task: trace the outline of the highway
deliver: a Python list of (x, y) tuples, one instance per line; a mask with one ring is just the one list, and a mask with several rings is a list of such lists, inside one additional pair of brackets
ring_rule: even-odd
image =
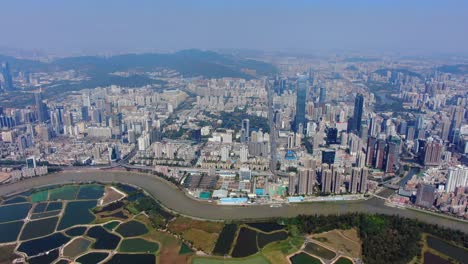
[(197, 218), (211, 220), (228, 220), (261, 219), (277, 217), (292, 217), (302, 214), (338, 214), (355, 212), (368, 213), (397, 214), (401, 216), (417, 219), (422, 221), (468, 232), (468, 222), (452, 218), (434, 215), (418, 211), (384, 206), (384, 200), (377, 198), (372, 198), (367, 200), (351, 201), (321, 202), (290, 204), (286, 204), (281, 207), (273, 208), (268, 205), (234, 206), (222, 206), (207, 202), (200, 202), (189, 197), (176, 186), (156, 176), (147, 174), (121, 171), (108, 171), (85, 169), (81, 171), (65, 171), (40, 177), (33, 178), (7, 185), (0, 186), (0, 196), (25, 191), (35, 187), (56, 184), (97, 181), (102, 182), (120, 182), (138, 186), (143, 189), (167, 208), (180, 214)]

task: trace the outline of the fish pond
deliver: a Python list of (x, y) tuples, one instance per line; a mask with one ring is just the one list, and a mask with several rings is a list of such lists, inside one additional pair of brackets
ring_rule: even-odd
[(23, 203), (21, 204), (16, 204), (10, 205), (0, 206), (0, 223), (3, 223), (13, 221), (21, 220), (25, 218), (28, 214), (32, 206), (32, 204), (28, 203)]
[(27, 240), (39, 237), (48, 235), (54, 232), (58, 221), (58, 217), (52, 217), (50, 218), (46, 218), (38, 220), (28, 222), (24, 227), (21, 235), (20, 240)]
[(321, 264), (322, 262), (318, 259), (306, 253), (302, 252), (299, 253), (294, 255), (295, 256), (290, 257), (290, 260), (292, 264)]
[(226, 224), (223, 228), (214, 247), (213, 254), (222, 256), (225, 255), (229, 254), (231, 248), (234, 241), (238, 226), (235, 224)]
[(328, 260), (332, 260), (336, 256), (335, 252), (332, 251), (315, 243), (311, 242), (307, 242), (305, 246), (304, 251), (308, 253), (319, 257)]
[(153, 242), (140, 238), (129, 238), (131, 239), (127, 239), (123, 240), (120, 246), (119, 251), (124, 252), (139, 252), (150, 253), (154, 253), (159, 249), (159, 245), (157, 243)]
[(22, 227), (24, 223), (21, 219), (21, 221), (12, 222), (0, 224), (0, 243), (3, 243), (12, 242), (16, 241), (20, 232)]
[(456, 260), (462, 263), (468, 260), (468, 250), (462, 248), (451, 244), (441, 239), (431, 236), (427, 236), (427, 245), (431, 248), (447, 256), (450, 256), (451, 258)]
[(93, 249), (103, 249), (112, 250), (116, 249), (120, 241), (120, 237), (114, 234), (110, 233), (104, 228), (101, 226), (95, 226), (91, 228), (90, 228), (87, 233), (88, 236), (95, 239), (95, 242), (92, 246)]
[(148, 231), (147, 227), (142, 223), (138, 221), (130, 221), (120, 225), (115, 231), (125, 237), (130, 237), (139, 236), (147, 233)]
[(69, 227), (76, 225), (83, 224), (88, 224), (92, 222), (96, 217), (91, 213), (91, 209), (95, 207), (97, 203), (96, 199), (90, 201), (78, 201), (70, 202), (66, 205), (64, 215), (62, 218), (58, 227), (58, 230), (62, 230)]

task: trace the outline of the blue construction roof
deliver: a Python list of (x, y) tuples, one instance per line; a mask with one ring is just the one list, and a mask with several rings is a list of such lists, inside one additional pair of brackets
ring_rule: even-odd
[(304, 198), (303, 196), (295, 196), (291, 197), (287, 197), (289, 203), (290, 202), (301, 202), (305, 199)]
[(248, 200), (248, 198), (221, 198), (219, 201), (219, 203), (224, 204), (239, 204), (246, 203)]
[(292, 150), (287, 150), (286, 154), (285, 155), (285, 159), (288, 160), (296, 160), (297, 158), (296, 153)]

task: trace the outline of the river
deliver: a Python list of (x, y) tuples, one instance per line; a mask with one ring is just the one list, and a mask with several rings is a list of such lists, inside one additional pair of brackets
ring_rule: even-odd
[(167, 208), (184, 215), (209, 220), (227, 220), (260, 219), (276, 217), (292, 217), (302, 214), (338, 214), (355, 212), (368, 213), (378, 213), (402, 216), (417, 219), (422, 221), (468, 232), (468, 223), (454, 219), (407, 209), (401, 209), (385, 206), (383, 200), (378, 198), (372, 198), (368, 200), (288, 204), (275, 208), (266, 205), (238, 206), (222, 206), (211, 203), (197, 201), (187, 196), (174, 185), (156, 176), (140, 173), (112, 171), (93, 171), (66, 171), (45, 176), (28, 179), (13, 184), (0, 186), (0, 196), (25, 191), (35, 187), (54, 184), (61, 184), (73, 182), (87, 182), (91, 181), (108, 182), (121, 182), (141, 187)]

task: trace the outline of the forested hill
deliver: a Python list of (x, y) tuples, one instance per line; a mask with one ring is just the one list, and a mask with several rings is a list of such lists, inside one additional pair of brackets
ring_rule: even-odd
[(150, 71), (159, 68), (167, 68), (175, 70), (188, 77), (199, 76), (210, 78), (232, 77), (247, 78), (253, 78), (252, 74), (245, 73), (255, 71), (256, 75), (268, 75), (275, 74), (278, 70), (272, 65), (264, 62), (240, 58), (209, 51), (194, 50), (185, 50), (173, 53), (164, 53), (128, 54), (109, 57), (89, 56), (73, 57), (58, 59), (48, 63), (14, 58), (0, 55), (0, 61), (8, 61), (13, 70), (29, 71), (33, 72), (38, 71), (51, 71), (68, 70), (72, 69), (89, 73), (93, 75), (100, 74), (105, 74), (117, 71), (137, 70)]

